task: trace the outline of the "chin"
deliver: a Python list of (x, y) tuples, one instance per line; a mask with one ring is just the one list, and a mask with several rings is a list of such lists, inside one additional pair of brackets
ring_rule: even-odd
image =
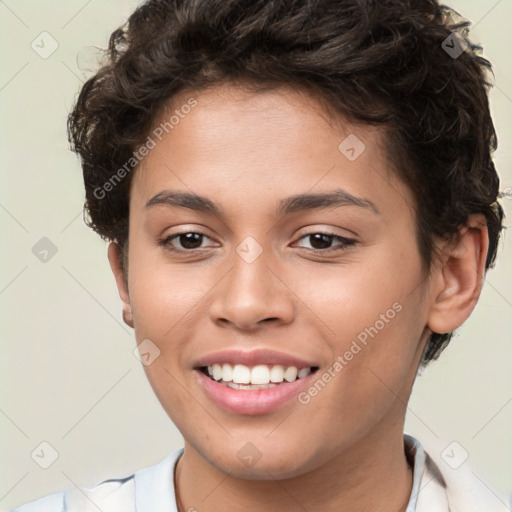
[[(303, 447), (303, 443), (297, 440), (283, 447), (282, 443), (276, 444), (276, 439), (272, 443), (266, 442), (239, 442), (229, 441), (227, 445), (221, 447), (217, 443), (216, 448), (212, 448), (213, 442), (207, 446), (196, 449), (210, 464), (220, 471), (233, 477), (249, 480), (281, 480), (301, 476), (318, 467), (327, 461), (332, 450), (327, 448), (323, 454), (321, 449), (316, 454), (312, 452), (306, 452)], [(236, 443), (237, 449), (233, 448)]]

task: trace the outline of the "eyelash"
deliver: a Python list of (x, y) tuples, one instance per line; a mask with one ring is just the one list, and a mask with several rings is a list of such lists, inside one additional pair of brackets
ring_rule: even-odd
[[(349, 247), (357, 244), (357, 240), (346, 238), (331, 232), (315, 231), (301, 236), (298, 240), (313, 236), (318, 234), (330, 237), (341, 242), (338, 248), (316, 249), (311, 249), (305, 248), (309, 251), (315, 253), (321, 253), (340, 252), (345, 250)], [(194, 231), (183, 231), (166, 237), (158, 241), (159, 245), (164, 247), (170, 251), (184, 253), (191, 253), (198, 250), (204, 249), (205, 248), (185, 249), (177, 249), (171, 246), (170, 242), (174, 239), (178, 238), (183, 235), (190, 234), (196, 234), (210, 239), (205, 233)]]

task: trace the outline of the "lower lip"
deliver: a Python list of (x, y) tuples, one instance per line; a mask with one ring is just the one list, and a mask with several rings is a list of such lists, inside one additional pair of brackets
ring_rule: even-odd
[(207, 376), (201, 370), (194, 370), (198, 377), (201, 385), (210, 399), (214, 401), (221, 408), (229, 412), (238, 414), (253, 415), (268, 413), (276, 410), (297, 396), (308, 384), (314, 373), (290, 383), (284, 383), (268, 389), (250, 390), (240, 390), (231, 388), (218, 383)]

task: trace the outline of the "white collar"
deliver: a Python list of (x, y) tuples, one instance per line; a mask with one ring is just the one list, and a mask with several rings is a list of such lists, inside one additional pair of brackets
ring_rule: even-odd
[[(424, 449), (420, 442), (412, 436), (404, 434), (404, 443), (406, 455), (413, 468), (413, 482), (410, 498), (405, 512), (510, 512), (506, 497), (500, 496), (479, 480), (469, 468), (455, 470), (444, 468), (441, 461), (436, 462)], [(174, 484), (174, 472), (177, 461), (185, 450), (181, 448), (170, 454), (158, 464), (141, 470), (134, 474), (135, 498), (135, 512), (177, 512)]]

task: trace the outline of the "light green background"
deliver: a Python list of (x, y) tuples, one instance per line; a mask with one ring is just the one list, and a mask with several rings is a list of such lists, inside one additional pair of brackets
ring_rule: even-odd
[[(56, 1), (0, 0), (1, 65), (0, 69), (1, 153), (0, 213), (2, 253), (0, 276), (0, 302), (2, 315), (0, 421), (1, 440), (0, 511), (60, 489), (92, 485), (103, 479), (124, 475), (154, 463), (182, 444), (182, 438), (161, 408), (132, 352), (135, 344), (131, 331), (122, 323), (116, 287), (106, 260), (106, 244), (84, 226), (81, 211), (84, 196), (78, 160), (68, 149), (65, 127), (66, 117), (84, 76), (77, 66), (76, 54), (87, 45), (105, 46), (111, 31), (122, 23), (137, 4), (134, 0), (65, 0)], [(407, 429), (431, 449), (440, 452), (455, 439), (469, 454), (468, 463), (480, 478), (500, 491), (512, 492), (512, 336), (512, 256), (510, 231), (506, 235), (498, 260), (498, 268), (490, 272), (478, 307), (441, 359), (417, 381), (409, 409)], [(494, 63), (496, 85), (490, 96), (500, 143), (495, 159), (502, 179), (502, 188), (511, 192), (502, 204), (512, 219), (512, 69), (510, 62), (512, 5), (511, 1), (458, 0), (449, 3), (476, 24), (472, 39), (484, 45), (485, 55)], [(43, 471), (29, 455), (44, 440), (57, 450), (59, 457), (51, 467)], [(32, 50), (31, 42), (44, 30), (51, 34), (60, 47), (46, 60)], [(32, 254), (32, 246), (46, 235), (59, 249), (50, 262), (42, 263)]]

